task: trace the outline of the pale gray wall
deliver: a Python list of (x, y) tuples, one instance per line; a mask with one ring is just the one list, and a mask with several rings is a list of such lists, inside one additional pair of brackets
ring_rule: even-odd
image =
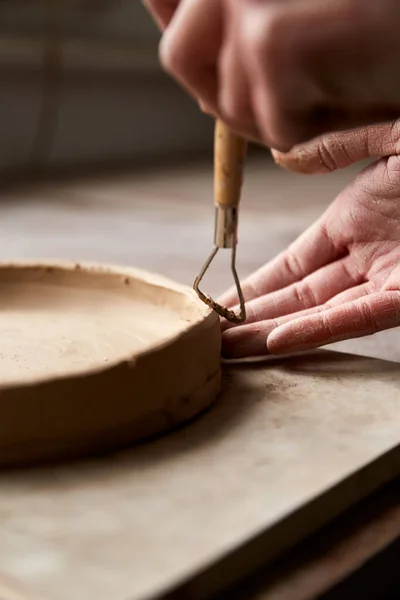
[[(147, 14), (140, 0), (93, 0), (92, 2), (83, 0), (63, 0), (63, 28), (69, 35), (80, 36), (95, 36), (109, 39), (115, 37), (121, 39), (133, 40), (137, 42), (146, 42), (158, 40), (159, 36), (157, 29)], [(44, 4), (42, 0), (23, 0), (19, 2), (15, 0), (1, 0), (0, 5), (0, 32), (19, 32), (26, 33), (39, 32), (43, 25)]]
[[(212, 121), (201, 114), (194, 102), (168, 77), (163, 74), (157, 63), (158, 32), (139, 0), (115, 0), (111, 2), (95, 3), (98, 9), (87, 7), (78, 9), (76, 5), (63, 11), (63, 28), (65, 41), (95, 40), (97, 45), (80, 48), (86, 67), (82, 70), (79, 58), (63, 72), (61, 95), (51, 157), (46, 157), (45, 164), (57, 165), (82, 164), (107, 161), (148, 159), (156, 155), (210, 149), (212, 145)], [(43, 87), (43, 75), (40, 69), (42, 49), (40, 44), (27, 51), (26, 60), (30, 68), (24, 68), (24, 61), (19, 58), (15, 67), (7, 63), (7, 40), (11, 34), (17, 42), (33, 39), (42, 32), (42, 9), (26, 2), (17, 3), (12, 0), (0, 2), (0, 40), (6, 41), (0, 48), (0, 168), (23, 167), (29, 164), (39, 119)], [(118, 68), (104, 67), (108, 55), (116, 57), (114, 51), (126, 44), (128, 60)], [(38, 55), (35, 67), (34, 52)]]

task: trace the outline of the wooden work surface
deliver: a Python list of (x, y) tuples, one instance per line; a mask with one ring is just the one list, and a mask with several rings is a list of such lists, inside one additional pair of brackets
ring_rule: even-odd
[[(228, 573), (241, 574), (239, 563), (246, 571), (293, 542), (399, 471), (400, 457), (395, 449), (383, 462), (370, 462), (400, 443), (400, 367), (393, 363), (330, 354), (273, 365), (235, 366), (226, 371), (223, 397), (215, 409), (179, 433), (132, 451), (86, 463), (29, 472), (3, 474), (0, 481), (0, 600), (35, 600), (35, 591), (41, 600), (127, 600), (154, 594), (192, 572), (216, 561), (262, 531), (261, 548), (249, 546), (233, 569), (228, 561)], [(4, 190), (0, 207), (0, 258), (66, 258), (132, 264), (190, 283), (211, 247), (213, 223), (211, 164), (196, 164), (183, 168), (123, 176), (84, 179)], [(309, 178), (288, 176), (261, 159), (249, 165), (242, 210), (238, 269), (243, 276), (273, 256), (313, 221), (352, 175), (352, 171), (328, 177)], [(394, 331), (338, 346), (345, 350), (400, 360), (399, 332)], [(209, 290), (216, 293), (230, 283), (226, 263), (217, 263), (208, 280)], [(320, 495), (362, 466), (370, 464), (361, 476), (326, 496)], [(208, 570), (196, 589), (212, 582), (213, 571)], [(320, 498), (317, 504), (308, 504), (316, 495)], [(310, 579), (317, 567), (311, 565)]]
[[(177, 433), (135, 449), (90, 462), (2, 476), (0, 488), (0, 570), (43, 600), (118, 600), (160, 597), (167, 589), (206, 569), (205, 574), (179, 597), (203, 598), (259, 565), (261, 561), (273, 557), (400, 472), (400, 366), (392, 363), (329, 353), (290, 360), (281, 364), (236, 366), (225, 370), (223, 393), (219, 403), (199, 420)], [(234, 553), (217, 573), (206, 570), (230, 553)]]

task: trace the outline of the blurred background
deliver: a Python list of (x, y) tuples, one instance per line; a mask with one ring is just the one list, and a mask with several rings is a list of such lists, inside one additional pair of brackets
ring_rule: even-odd
[[(157, 52), (159, 33), (139, 0), (0, 0), (0, 260), (56, 258), (126, 264), (156, 271), (190, 285), (213, 245), (213, 123), (159, 66)], [(287, 173), (274, 164), (267, 150), (251, 150), (247, 164), (241, 209), (238, 256), (239, 275), (243, 278), (282, 250), (316, 219), (360, 168), (356, 166), (330, 175), (307, 177)], [(400, 360), (400, 348), (397, 331), (339, 345), (340, 349)], [(207, 292), (217, 295), (232, 283), (227, 255), (215, 263), (204, 283)]]
[(212, 125), (209, 119), (200, 113), (195, 104), (160, 69), (157, 57), (158, 32), (139, 0), (29, 0), (1, 0), (0, 5), (0, 129), (2, 136), (0, 151), (0, 167), (3, 171), (30, 168), (85, 166), (147, 159), (178, 152), (200, 152), (209, 148)]

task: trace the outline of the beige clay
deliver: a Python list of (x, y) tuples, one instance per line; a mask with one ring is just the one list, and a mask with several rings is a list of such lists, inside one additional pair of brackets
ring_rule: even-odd
[(64, 265), (2, 265), (0, 269), (0, 396), (2, 417), (0, 421), (0, 464), (74, 455), (127, 444), (160, 433), (193, 417), (215, 400), (220, 386), (220, 331), (217, 317), (199, 301), (191, 290), (154, 275), (130, 269), (102, 269), (96, 266)]

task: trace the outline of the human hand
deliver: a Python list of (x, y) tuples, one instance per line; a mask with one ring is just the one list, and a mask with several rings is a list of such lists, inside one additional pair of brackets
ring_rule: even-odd
[(400, 3), (396, 0), (366, 1), (362, 0), (247, 0), (143, 0), (165, 32), (161, 41), (160, 54), (163, 65), (209, 112), (220, 118), (241, 135), (286, 152), (294, 145), (324, 133), (397, 118), (400, 110), (400, 80), (397, 73), (400, 56)]
[[(243, 282), (248, 317), (245, 325), (234, 327), (223, 320), (223, 355), (228, 358), (238, 358), (268, 354), (282, 354), (311, 349), (334, 342), (364, 336), (400, 325), (400, 121), (324, 137), (298, 148), (286, 155), (276, 154), (276, 159), (291, 169), (306, 173), (331, 171), (369, 157), (386, 156), (365, 169), (335, 200), (321, 218), (304, 233), (286, 250)], [(218, 301), (232, 308), (238, 300), (233, 288)]]

